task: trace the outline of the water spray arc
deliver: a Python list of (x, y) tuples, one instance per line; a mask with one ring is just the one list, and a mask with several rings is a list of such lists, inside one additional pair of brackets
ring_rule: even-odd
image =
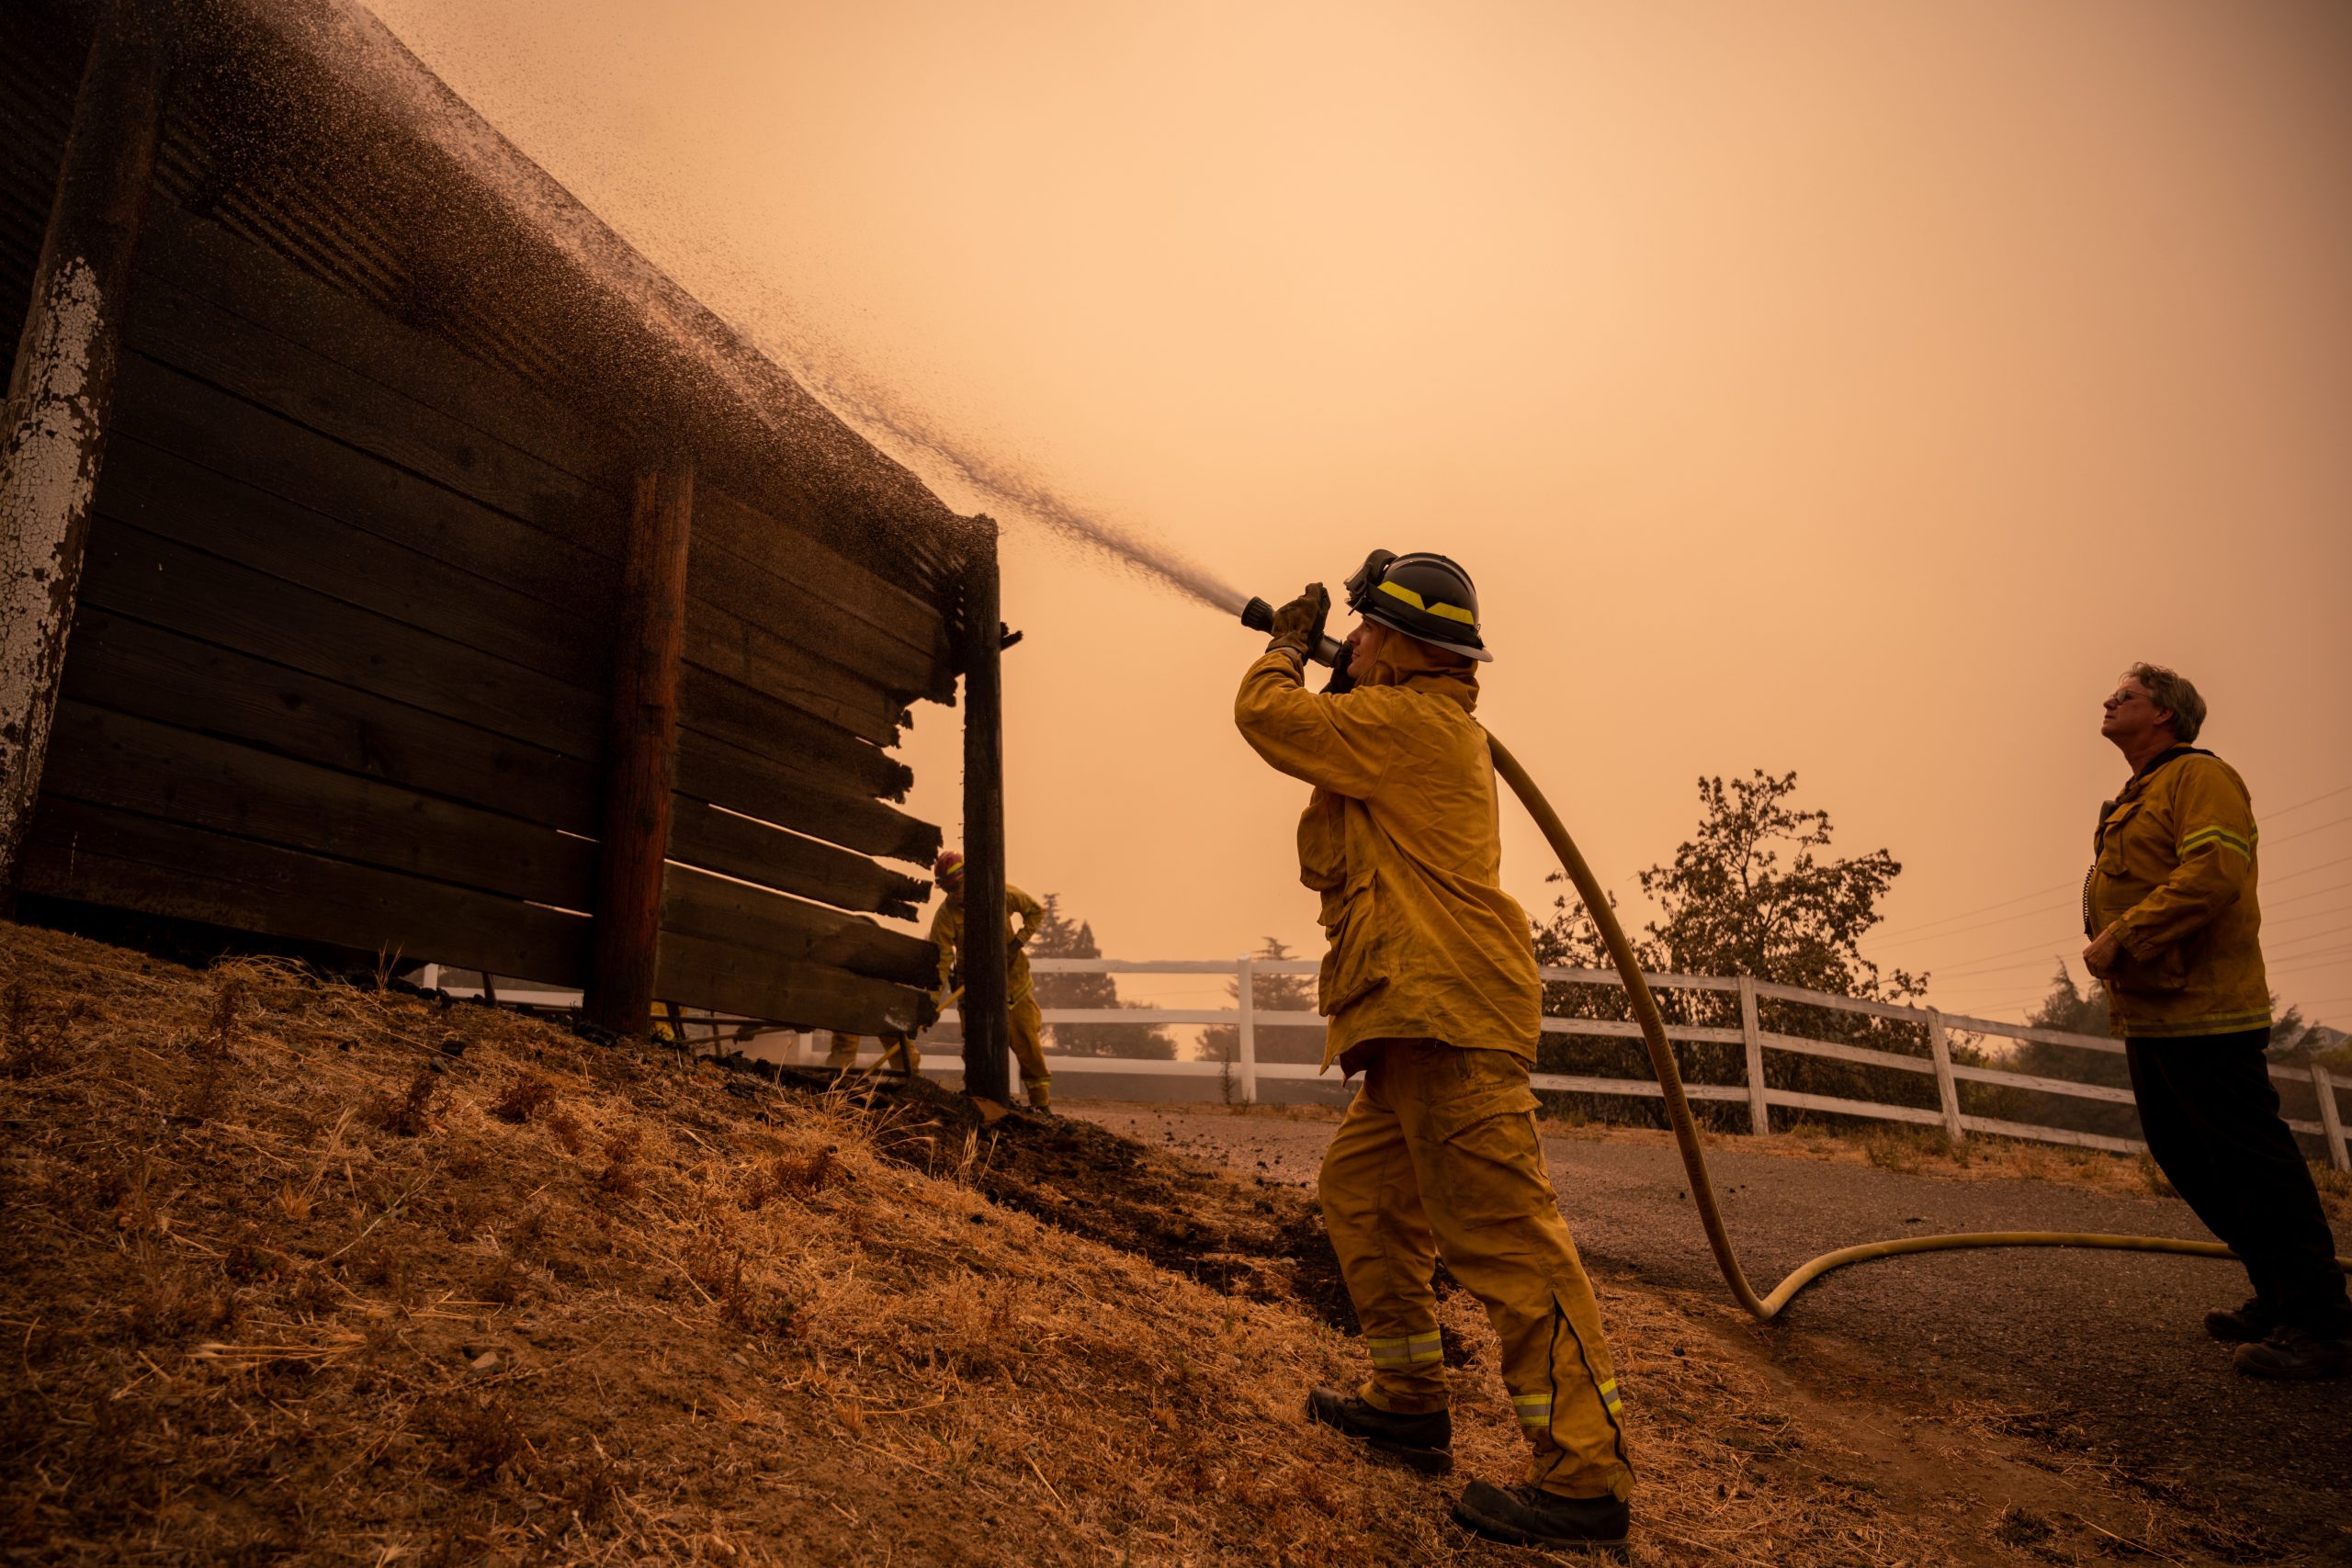
[[(1738, 1259), (1716, 1198), (1695, 1122), (1659, 1010), (1611, 904), (1565, 826), (1532, 778), (1501, 740), (1487, 735), (1494, 765), (1542, 831), (1598, 929), (1632, 1003), (1660, 1089), (1693, 1200), (1719, 1271), (1736, 1301), (1759, 1321), (1772, 1322), (1806, 1286), (1836, 1269), (1860, 1262), (1915, 1253), (1990, 1247), (2052, 1247), (2159, 1252), (2232, 1260), (2237, 1255), (2218, 1242), (2085, 1232), (1973, 1232), (1891, 1238), (1830, 1251), (1801, 1264), (1766, 1295), (1757, 1294)], [(1241, 611), (1241, 622), (1254, 630), (1270, 630), (1272, 611), (1264, 600), (1251, 598)], [(1325, 636), (1308, 654), (1315, 662), (1337, 666), (1342, 645)], [(2352, 1258), (2339, 1258), (2338, 1264), (2352, 1273)]]

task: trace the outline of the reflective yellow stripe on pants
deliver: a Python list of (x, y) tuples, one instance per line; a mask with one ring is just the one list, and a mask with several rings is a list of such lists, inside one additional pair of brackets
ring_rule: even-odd
[(1450, 1397), (1440, 1357), (1431, 1269), (1438, 1257), (1485, 1305), (1502, 1346), (1504, 1377), (1521, 1427), (1534, 1448), (1528, 1479), (1546, 1490), (1571, 1496), (1629, 1495), (1633, 1478), (1618, 1414), (1621, 1402), (1594, 1296), (1551, 1186), (1535, 1129), (1525, 1064), (1508, 1051), (1455, 1049), (1440, 1042), (1395, 1040), (1377, 1044), (1363, 1083), (1326, 1154), (1319, 1190), (1324, 1213), (1374, 1366), (1362, 1395), (1378, 1407), (1408, 1414), (1444, 1408)]

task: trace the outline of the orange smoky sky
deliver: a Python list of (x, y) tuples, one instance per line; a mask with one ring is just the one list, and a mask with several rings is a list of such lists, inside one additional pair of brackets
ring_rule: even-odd
[[(874, 392), (980, 461), (1042, 485), (1271, 599), (1345, 576), (1371, 546), (1445, 550), (1477, 577), (1491, 646), (1482, 714), (1544, 781), (1601, 874), (1640, 911), (1635, 869), (1668, 859), (1696, 820), (1696, 776), (1792, 768), (1848, 852), (1889, 847), (1905, 865), (1874, 956), (1933, 974), (1944, 1007), (2017, 1018), (2081, 946), (2075, 901), (2094, 809), (2126, 771), (2097, 732), (2099, 700), (2131, 660), (2174, 663), (2209, 694), (2208, 743), (2248, 777), (2262, 820), (2267, 942), (2281, 999), (2352, 1021), (2352, 7), (2248, 0), (1973, 0), (1964, 4), (804, 4), (718, 0), (374, 0), (386, 22), (483, 114), (674, 276), (776, 353)], [(1005, 521), (1006, 616), (1028, 634), (1006, 666), (1012, 878), (1089, 920), (1114, 956), (1224, 957), (1274, 937), (1320, 951), (1291, 845), (1304, 787), (1268, 773), (1232, 730), (1232, 688), (1263, 639), (1082, 549), (901, 448), (951, 504)], [(918, 813), (958, 831), (958, 716), (925, 707), (909, 745)], [(1542, 842), (1507, 806), (1506, 881), (1534, 914), (1550, 905)]]

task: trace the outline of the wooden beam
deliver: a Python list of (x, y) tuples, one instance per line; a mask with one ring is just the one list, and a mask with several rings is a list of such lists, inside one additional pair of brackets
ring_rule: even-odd
[(101, 11), (80, 89), (0, 425), (0, 901), (6, 898), (39, 788), (79, 581), (95, 488), (103, 456), (134, 253), (153, 184), (164, 74), (162, 32), (140, 0), (109, 0)]
[(996, 525), (982, 516), (975, 519), (964, 572), (965, 777), (965, 918), (960, 958), (964, 989), (962, 1005), (966, 1089), (977, 1098), (1009, 1103), (1006, 868), (1002, 786), (1000, 586)]
[(657, 972), (662, 893), (676, 774), (679, 677), (684, 646), (686, 570), (693, 502), (692, 459), (677, 455), (639, 474), (625, 557), (607, 733), (605, 795), (593, 942), (593, 967), (584, 1004), (589, 1019), (619, 1033), (640, 1034), (647, 1027)]

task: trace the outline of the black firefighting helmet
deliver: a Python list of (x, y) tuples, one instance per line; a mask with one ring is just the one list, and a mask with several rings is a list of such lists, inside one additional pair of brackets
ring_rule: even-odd
[(1420, 640), (1482, 662), (1492, 660), (1480, 637), (1476, 591), (1466, 572), (1454, 561), (1440, 554), (1419, 552), (1401, 555), (1375, 548), (1346, 584), (1347, 604), (1353, 613)]

